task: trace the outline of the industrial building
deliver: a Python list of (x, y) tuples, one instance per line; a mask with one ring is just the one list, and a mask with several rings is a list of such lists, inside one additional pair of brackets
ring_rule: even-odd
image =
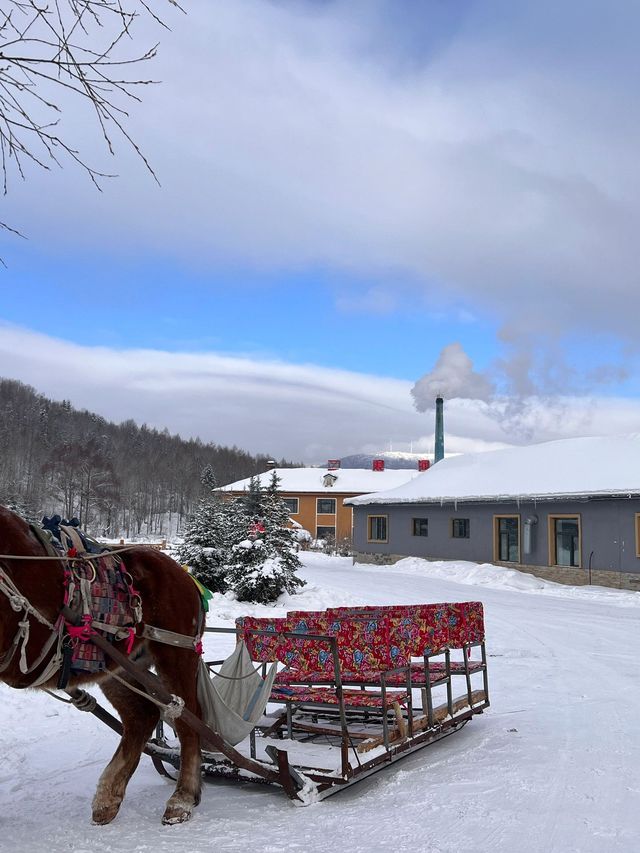
[(640, 435), (616, 437), (567, 439), (535, 445), (445, 458), (410, 482), (396, 488), (351, 499), (348, 503), (354, 507), (353, 542), (357, 560), (388, 562), (407, 556), (449, 560), (469, 560), (510, 566), (551, 580), (574, 584), (590, 583), (640, 590)]

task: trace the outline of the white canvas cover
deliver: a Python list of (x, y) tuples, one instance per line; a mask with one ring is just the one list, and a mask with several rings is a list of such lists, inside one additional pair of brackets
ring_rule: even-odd
[(256, 670), (245, 645), (242, 641), (220, 667), (219, 673), (211, 677), (203, 661), (200, 662), (197, 690), (204, 721), (222, 737), (224, 741), (233, 746), (239, 743), (247, 737), (264, 711), (270, 695), (277, 668), (276, 662), (271, 665), (264, 680)]

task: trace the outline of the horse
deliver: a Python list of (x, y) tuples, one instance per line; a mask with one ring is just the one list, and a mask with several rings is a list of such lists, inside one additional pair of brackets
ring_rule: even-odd
[[(33, 666), (51, 638), (51, 627), (59, 618), (65, 600), (64, 561), (38, 559), (47, 556), (45, 548), (25, 521), (5, 507), (0, 507), (0, 554), (33, 558), (19, 561), (3, 556), (0, 562), (0, 572), (34, 610), (17, 612), (6, 592), (0, 595), (0, 681), (15, 689), (29, 688), (45, 670), (50, 654), (30, 672), (23, 674), (19, 664), (20, 655), (12, 652), (21, 622), (28, 618), (29, 637), (26, 649), (28, 663)], [(90, 683), (96, 683), (119, 714), (123, 730), (120, 742), (110, 762), (100, 776), (92, 805), (92, 819), (95, 824), (108, 824), (116, 817), (124, 797), (127, 785), (140, 760), (141, 754), (160, 718), (159, 708), (147, 698), (131, 690), (112, 676), (131, 681), (125, 672), (108, 659), (105, 672), (70, 674), (68, 690)], [(187, 573), (170, 557), (148, 546), (131, 546), (119, 555), (141, 597), (142, 621), (139, 627), (146, 625), (196, 638), (202, 627), (202, 605), (198, 589)], [(184, 700), (186, 708), (201, 719), (197, 695), (198, 651), (194, 648), (177, 647), (137, 636), (126, 652), (132, 660), (148, 669), (152, 666), (168, 691)], [(201, 784), (200, 736), (178, 717), (173, 723), (180, 742), (181, 758), (176, 788), (167, 802), (162, 821), (165, 825), (187, 821), (200, 800)], [(36, 689), (54, 689), (58, 677), (54, 674)], [(114, 648), (125, 653), (125, 640), (114, 643)]]

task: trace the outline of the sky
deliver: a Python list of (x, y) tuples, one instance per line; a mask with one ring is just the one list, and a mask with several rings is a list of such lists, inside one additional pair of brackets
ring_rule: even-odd
[(159, 2), (168, 30), (140, 15), (128, 50), (141, 52), (160, 41), (159, 53), (139, 73), (160, 83), (142, 87), (140, 103), (128, 103), (127, 129), (153, 167), (157, 183), (125, 140), (117, 138), (111, 156), (86, 105), (65, 96), (59, 127), (94, 167), (118, 176), (103, 180), (101, 193), (71, 161), (45, 171), (27, 163), (23, 181), (10, 163), (1, 219), (26, 236), (0, 232), (0, 373), (116, 420), (131, 418), (158, 427), (311, 464), (354, 452), (390, 449), (429, 452), (433, 449), (433, 396), (446, 397), (447, 451), (463, 452), (565, 437), (637, 431), (640, 414), (639, 354), (636, 327), (640, 306), (636, 238), (640, 222), (638, 58), (636, 45), (640, 8), (633, 2), (485, 0), (195, 0), (184, 5), (187, 15)]

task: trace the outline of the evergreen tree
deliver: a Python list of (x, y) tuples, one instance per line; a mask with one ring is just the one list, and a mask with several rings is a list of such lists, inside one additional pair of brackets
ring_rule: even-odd
[[(239, 600), (260, 603), (272, 603), (284, 592), (292, 593), (305, 583), (294, 574), (302, 566), (298, 557), (294, 531), (288, 527), (289, 515), (286, 505), (278, 493), (279, 478), (274, 470), (268, 487), (261, 495), (261, 504), (245, 502), (245, 507), (250, 506), (261, 514), (253, 513), (247, 517), (249, 528), (245, 539), (234, 546), (228, 570), (228, 579)], [(253, 489), (254, 498), (257, 490)]]
[(268, 542), (271, 553), (279, 559), (281, 570), (284, 574), (286, 579), (286, 592), (293, 592), (297, 586), (304, 585), (302, 581), (295, 576), (295, 572), (301, 568), (301, 564), (298, 554), (298, 541), (294, 530), (289, 526), (290, 522), (289, 509), (280, 494), (279, 489), (280, 479), (274, 469), (264, 496), (263, 505), (263, 518), (265, 529), (265, 536)]
[(249, 485), (249, 489), (242, 499), (244, 503), (245, 511), (249, 518), (259, 518), (262, 514), (263, 491), (259, 476), (251, 476)]
[(233, 502), (225, 502), (216, 490), (217, 484), (212, 468), (209, 464), (202, 473), (201, 480), (206, 491), (186, 529), (183, 543), (177, 551), (178, 559), (190, 567), (193, 575), (213, 592), (224, 592), (228, 589), (227, 572), (227, 562), (230, 549), (237, 534), (233, 525), (234, 515), (228, 504)]

